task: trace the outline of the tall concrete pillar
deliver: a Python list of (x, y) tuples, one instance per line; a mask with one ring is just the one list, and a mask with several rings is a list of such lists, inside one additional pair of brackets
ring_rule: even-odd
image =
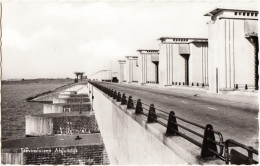
[(136, 56), (126, 56), (126, 82), (130, 83), (134, 82), (138, 82), (139, 75), (138, 70), (138, 57)]
[(119, 83), (120, 83), (124, 82), (125, 78), (125, 72), (126, 64), (126, 60), (120, 60), (118, 61), (119, 65)]
[(159, 50), (137, 50), (139, 53), (138, 59), (139, 63), (139, 82), (140, 84), (151, 83), (157, 83), (158, 81), (158, 72), (159, 54)]
[(218, 8), (212, 10), (203, 16), (210, 16), (211, 20), (208, 24), (209, 24), (209, 66), (209, 88), (211, 92), (219, 92), (219, 90), (232, 90), (236, 88), (236, 87), (244, 89), (246, 84), (249, 87), (253, 88), (257, 86), (256, 75), (255, 73), (258, 73), (258, 69), (254, 65), (256, 60), (254, 50), (254, 46), (250, 39), (257, 37), (258, 31), (258, 11), (256, 10), (226, 9), (222, 8)]

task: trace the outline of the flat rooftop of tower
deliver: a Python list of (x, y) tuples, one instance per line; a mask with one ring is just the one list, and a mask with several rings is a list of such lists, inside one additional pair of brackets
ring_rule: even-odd
[(21, 148), (42, 148), (61, 147), (65, 147), (91, 145), (101, 145), (103, 144), (100, 133), (94, 133), (96, 134), (91, 133), (93, 134), (78, 134), (81, 139), (75, 140), (75, 139), (77, 135), (65, 135), (51, 136), (31, 137), (20, 138), (20, 139), (2, 141), (2, 152), (10, 152), (12, 148), (13, 149), (17, 149), (21, 150)]
[(139, 49), (136, 51), (140, 52), (144, 51), (149, 52), (159, 52), (159, 50), (149, 49)]
[(127, 58), (138, 58), (138, 56), (124, 56)]
[(258, 10), (256, 9), (237, 8), (228, 8), (220, 7), (216, 7), (212, 9), (205, 13), (204, 16), (212, 16), (220, 12), (225, 10), (226, 11), (240, 11), (244, 12), (242, 11), (247, 12), (257, 12), (258, 14)]
[(202, 42), (208, 42), (208, 39), (206, 38), (201, 38), (185, 37), (162, 37), (157, 40), (161, 40), (161, 42), (165, 42), (166, 40), (166, 42), (179, 43), (177, 44), (182, 43), (187, 43)]

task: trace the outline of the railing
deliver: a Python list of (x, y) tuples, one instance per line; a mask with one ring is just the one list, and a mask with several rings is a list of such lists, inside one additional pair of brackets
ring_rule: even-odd
[(235, 89), (240, 89), (249, 90), (247, 89), (255, 90), (255, 88), (256, 90), (255, 85), (249, 84), (235, 84)]
[[(237, 163), (248, 164), (252, 164), (259, 163), (253, 159), (253, 153), (258, 155), (258, 151), (252, 148), (242, 144), (230, 139), (224, 141), (222, 134), (218, 131), (214, 130), (212, 125), (208, 124), (205, 126), (195, 123), (183, 118), (176, 115), (174, 111), (169, 112), (155, 108), (153, 103), (149, 105), (142, 102), (141, 99), (134, 100), (131, 95), (127, 97), (125, 93), (117, 92), (118, 91), (103, 86), (99, 84), (94, 82), (89, 82), (94, 86), (102, 91), (106, 94), (114, 99), (118, 102), (121, 102), (121, 105), (126, 105), (128, 109), (135, 109), (135, 115), (141, 114), (147, 117), (146, 123), (157, 123), (165, 127), (166, 129), (165, 135), (168, 137), (171, 136), (180, 136), (202, 149), (200, 154), (201, 158), (205, 158), (214, 157), (218, 158), (226, 162), (226, 164), (233, 163), (237, 164), (236, 155), (230, 155), (229, 148), (232, 145), (238, 146), (247, 150), (248, 150), (248, 156), (242, 161)], [(241, 156), (241, 153), (237, 154)], [(218, 139), (215, 138), (216, 135)], [(201, 141), (197, 140), (200, 139)], [(196, 128), (196, 130), (193, 129)]]
[(197, 83), (199, 82), (196, 83), (192, 82), (187, 84), (184, 82), (172, 82), (172, 85), (183, 85), (184, 87), (184, 85), (188, 86), (192, 86), (203, 87), (207, 87), (210, 85), (203, 83)]
[[(231, 139), (229, 139), (225, 141), (225, 144), (226, 164), (229, 164), (231, 162), (233, 164), (246, 164), (244, 165), (258, 164), (258, 162), (253, 159), (253, 154), (254, 154), (258, 155), (258, 151), (253, 148), (249, 146), (244, 145)], [(243, 149), (247, 151), (247, 155), (249, 156), (246, 156), (242, 154), (237, 154), (240, 153), (233, 149), (230, 151), (229, 152), (229, 147), (238, 147)], [(241, 157), (237, 159), (236, 158), (237, 156)], [(234, 155), (235, 157), (233, 157)], [(235, 160), (233, 159), (235, 158)]]

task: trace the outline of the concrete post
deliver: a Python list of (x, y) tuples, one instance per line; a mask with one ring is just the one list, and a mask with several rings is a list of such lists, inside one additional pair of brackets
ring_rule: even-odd
[(125, 82), (124, 81), (126, 76), (125, 75), (126, 61), (124, 60), (120, 60), (118, 61), (119, 63), (119, 83)]
[(139, 76), (138, 69), (138, 57), (136, 56), (126, 56), (127, 60), (126, 61), (126, 80), (128, 83), (137, 82), (138, 82), (138, 74)]

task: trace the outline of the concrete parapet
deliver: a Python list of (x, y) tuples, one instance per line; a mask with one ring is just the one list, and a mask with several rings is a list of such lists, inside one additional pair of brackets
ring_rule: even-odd
[(44, 104), (43, 107), (43, 112), (44, 114), (53, 113), (63, 113), (78, 112), (91, 111), (91, 103), (89, 102), (85, 102), (83, 103), (64, 103), (48, 104)]
[(59, 93), (58, 98), (63, 98), (76, 97), (80, 98), (83, 97), (88, 97), (88, 94), (84, 93), (80, 93), (82, 94), (60, 94)]
[(59, 98), (59, 97), (57, 98), (53, 98), (53, 102), (54, 104), (57, 103), (77, 103), (84, 102), (88, 102), (90, 101), (89, 97), (70, 97), (66, 98), (68, 97), (64, 98)]
[(78, 93), (75, 91), (63, 91), (59, 94), (65, 95), (69, 95), (76, 94)]
[(31, 115), (27, 115), (26, 118), (26, 126), (25, 133), (26, 131), (26, 136), (37, 136), (50, 135), (65, 134), (69, 135), (74, 134), (80, 134), (95, 133), (99, 132), (98, 126), (95, 119), (95, 116), (86, 112), (85, 112), (81, 114), (77, 113), (73, 112), (75, 113), (67, 113), (49, 114)]
[[(141, 114), (136, 116), (134, 109), (127, 109), (126, 106), (120, 103), (105, 95), (100, 91), (94, 87), (93, 94), (94, 94), (93, 107), (106, 147), (111, 164), (225, 164), (222, 160), (215, 159), (213, 160), (203, 160), (200, 156), (201, 149), (195, 145), (181, 137), (177, 136), (166, 137), (166, 128), (158, 123), (147, 123), (147, 117)], [(124, 154), (120, 153), (124, 149)]]
[[(104, 96), (102, 92), (101, 92), (94, 87), (93, 92), (95, 98), (93, 102), (93, 106), (95, 113), (96, 118), (99, 125), (102, 136), (105, 144), (109, 159), (111, 164), (188, 164), (189, 162), (182, 159), (182, 156), (179, 156), (167, 146), (165, 146), (164, 142), (159, 140), (151, 133), (145, 128), (138, 124), (136, 120), (133, 119), (116, 104), (111, 101), (108, 97)], [(124, 151), (124, 153), (121, 152)]]

